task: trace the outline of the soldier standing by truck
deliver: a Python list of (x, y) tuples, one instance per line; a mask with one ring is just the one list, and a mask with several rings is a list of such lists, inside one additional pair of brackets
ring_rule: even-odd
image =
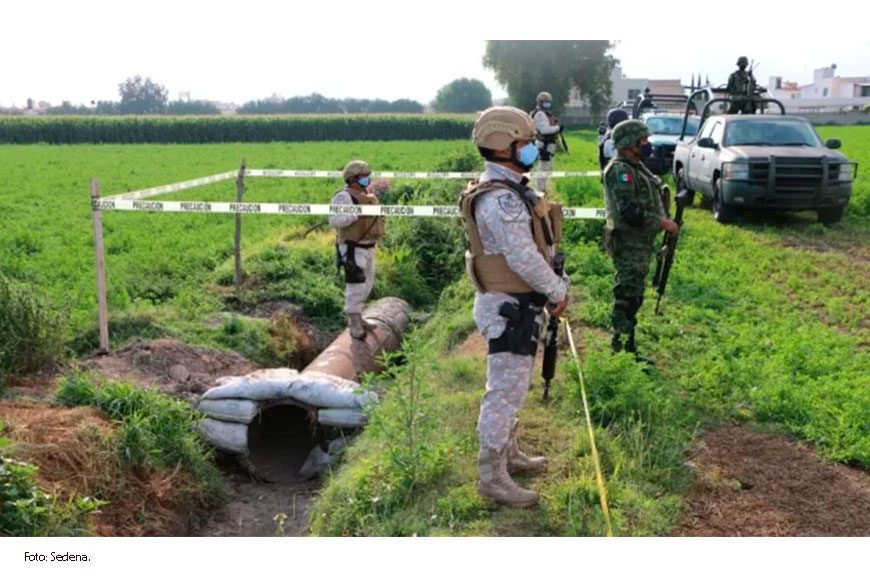
[(618, 153), (605, 168), (604, 177), (607, 223), (604, 230), (604, 246), (615, 265), (614, 300), (612, 315), (612, 347), (615, 352), (624, 350), (634, 354), (637, 360), (652, 363), (637, 354), (635, 334), (637, 314), (644, 300), (645, 281), (655, 249), (655, 236), (663, 229), (676, 236), (679, 231), (678, 225), (667, 217), (663, 202), (661, 179), (646, 168), (642, 161), (642, 150), (650, 134), (646, 124), (637, 120), (628, 120), (619, 123), (613, 130), (612, 139)]
[[(540, 160), (538, 167), (538, 172), (549, 172), (553, 170), (553, 159), (555, 155), (557, 139), (561, 129), (557, 119), (550, 110), (552, 106), (552, 96), (547, 92), (542, 92), (537, 95), (536, 102), (536, 108), (531, 114), (536, 129), (537, 137), (535, 144), (538, 150)], [(547, 177), (537, 177), (536, 186), (539, 191), (547, 191)]]
[(524, 404), (529, 387), (545, 310), (558, 318), (568, 303), (567, 279), (556, 274), (552, 267), (555, 246), (561, 239), (561, 208), (527, 186), (523, 173), (530, 171), (537, 159), (536, 127), (529, 115), (514, 107), (492, 107), (478, 116), (471, 137), (485, 160), (485, 171), (479, 182), (473, 182), (460, 198), (460, 207), (465, 223), (469, 246), (466, 256), (466, 269), (475, 287), (474, 318), (478, 329), (488, 342), (486, 389), (481, 401), (478, 429), (480, 448), (478, 458), (479, 494), (497, 502), (519, 507), (531, 506), (538, 502), (539, 493), (519, 487), (508, 473), (541, 471), (546, 467), (545, 457), (529, 457), (519, 451), (517, 414)]
[[(367, 332), (373, 331), (375, 327), (362, 318), (362, 308), (373, 287), (375, 271), (375, 251), (377, 243), (384, 236), (385, 230), (383, 217), (363, 216), (350, 212), (346, 214), (330, 215), (329, 225), (337, 230), (336, 256), (339, 267), (344, 269), (346, 286), (345, 293), (345, 308), (350, 334), (355, 339), (364, 339)], [(346, 164), (342, 175), (346, 185), (332, 198), (331, 205), (379, 205), (378, 197), (368, 193), (366, 188), (369, 184), (371, 171), (369, 164), (365, 161), (355, 160)]]
[(755, 114), (755, 104), (753, 100), (756, 83), (751, 69), (747, 71), (749, 63), (747, 56), (740, 56), (737, 61), (738, 70), (734, 71), (729, 77), (728, 81), (727, 88), (732, 100), (729, 107), (728, 114), (736, 114), (741, 112), (745, 114)]

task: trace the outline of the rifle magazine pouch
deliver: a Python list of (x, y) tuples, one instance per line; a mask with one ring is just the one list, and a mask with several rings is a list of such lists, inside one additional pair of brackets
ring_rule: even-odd
[(500, 337), (488, 340), (488, 354), (495, 354), (504, 352), (524, 356), (535, 356), (537, 349), (540, 332), (540, 326), (537, 320), (538, 313), (535, 309), (528, 307), (523, 308), (510, 302), (504, 302), (499, 310), (499, 314), (506, 319), (506, 328)]
[(364, 270), (356, 264), (355, 257), (355, 246), (352, 244), (347, 244), (347, 249), (343, 264), (345, 271), (345, 282), (348, 284), (363, 284), (366, 280)]
[(548, 202), (549, 215), (553, 240), (553, 245), (557, 245), (562, 242), (563, 216), (562, 205), (554, 202)]

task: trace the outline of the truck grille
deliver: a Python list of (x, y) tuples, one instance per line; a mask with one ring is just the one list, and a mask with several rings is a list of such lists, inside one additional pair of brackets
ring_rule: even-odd
[[(822, 159), (776, 157), (768, 161), (758, 161), (750, 163), (750, 181), (762, 185), (773, 185), (772, 192), (779, 194), (786, 194), (790, 199), (801, 198), (808, 199), (814, 197), (819, 188), (823, 185), (825, 169)], [(831, 163), (828, 173), (830, 183), (832, 174), (836, 178), (839, 167)], [(771, 169), (773, 165), (774, 174), (771, 181)]]

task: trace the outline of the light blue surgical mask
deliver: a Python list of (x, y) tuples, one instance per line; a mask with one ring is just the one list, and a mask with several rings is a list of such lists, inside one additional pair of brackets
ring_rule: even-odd
[(542, 105), (542, 106), (544, 109), (548, 109), (551, 107), (551, 103), (549, 102), (544, 102)]
[(531, 169), (538, 158), (539, 153), (537, 148), (534, 144), (530, 143), (519, 149), (517, 158), (520, 165), (527, 171)]
[(362, 177), (357, 180), (358, 184), (364, 188), (368, 186), (370, 183), (370, 178), (368, 177)]

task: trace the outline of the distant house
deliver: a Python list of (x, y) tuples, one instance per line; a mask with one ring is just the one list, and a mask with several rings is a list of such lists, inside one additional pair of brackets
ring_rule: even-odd
[(788, 112), (837, 112), (853, 110), (862, 110), (870, 104), (870, 76), (856, 77), (844, 77), (836, 76), (837, 64), (831, 66), (815, 69), (812, 83), (805, 85), (799, 85), (795, 82), (783, 81), (782, 77), (770, 77), (768, 89), (773, 96), (783, 102)]

